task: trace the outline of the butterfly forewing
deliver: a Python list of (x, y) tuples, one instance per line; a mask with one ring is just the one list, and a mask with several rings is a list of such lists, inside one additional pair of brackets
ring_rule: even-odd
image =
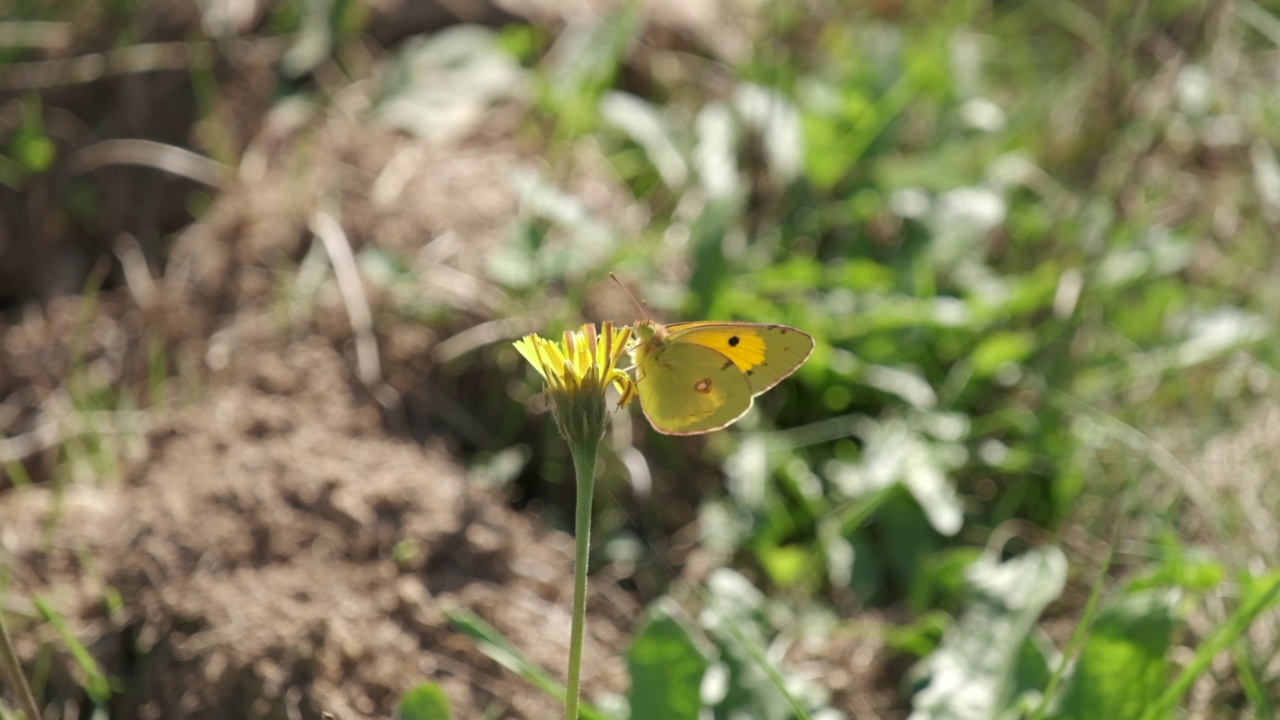
[(664, 342), (668, 347), (686, 343), (715, 350), (734, 365), (745, 377), (753, 395), (761, 394), (791, 374), (805, 362), (814, 349), (814, 339), (805, 332), (787, 326), (729, 322), (699, 321), (667, 325), (668, 334)]

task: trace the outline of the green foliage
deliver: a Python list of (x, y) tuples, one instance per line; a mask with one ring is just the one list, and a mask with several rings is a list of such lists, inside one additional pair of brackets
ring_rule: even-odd
[[(705, 608), (696, 622), (690, 619), (671, 597), (662, 597), (651, 604), (634, 633), (627, 657), (632, 683), (628, 695), (629, 717), (694, 718), (706, 717), (725, 718), (745, 717), (805, 720), (827, 710), (824, 692), (789, 674), (773, 657), (773, 646), (780, 633), (801, 633), (805, 618), (795, 616), (784, 604), (767, 598), (740, 574), (721, 568), (697, 591)], [(462, 609), (447, 612), (456, 627), (474, 638), (489, 657), (543, 689), (552, 697), (563, 698), (564, 688), (544, 670), (531, 663), (512, 643), (475, 615)], [(595, 708), (582, 707), (581, 718), (604, 720), (609, 717)]]
[(701, 686), (708, 664), (704, 653), (685, 626), (673, 614), (673, 610), (665, 603), (657, 603), (649, 609), (646, 619), (637, 629), (627, 655), (632, 684), (628, 695), (631, 718), (668, 718), (672, 720), (697, 720), (702, 707)]
[(397, 720), (449, 720), (450, 716), (448, 701), (440, 687), (434, 684), (427, 683), (416, 687), (409, 691), (402, 699), (396, 714)]
[(591, 129), (597, 121), (597, 102), (616, 80), (644, 25), (642, 4), (633, 0), (620, 4), (612, 14), (593, 24), (570, 26), (559, 39), (557, 51), (546, 66), (545, 75), (539, 78), (539, 101), (556, 120), (559, 132), (571, 137)]
[[(1098, 473), (1098, 459), (1117, 448), (1105, 429), (1140, 423), (1192, 394), (1178, 376), (1251, 350), (1270, 335), (1255, 300), (1226, 288), (1189, 285), (1195, 237), (1185, 224), (1161, 224), (1147, 212), (1116, 213), (1114, 188), (1092, 188), (1076, 174), (1089, 161), (1083, 150), (1064, 153), (1027, 129), (1040, 124), (1044, 106), (999, 95), (1024, 83), (1080, 98), (1088, 84), (1046, 80), (1072, 53), (1050, 54), (1015, 70), (1010, 58), (945, 70), (977, 32), (1016, 33), (1017, 21), (988, 27), (960, 5), (917, 35), (909, 27), (831, 23), (803, 67), (753, 67), (729, 98), (662, 105), (621, 91), (581, 94), (600, 100), (597, 141), (612, 149), (613, 167), (652, 219), (649, 238), (584, 255), (582, 239), (558, 244), (555, 237), (610, 237), (610, 229), (583, 226), (584, 213), (551, 215), (524, 227), (494, 270), (509, 286), (524, 289), (590, 281), (593, 269), (623, 266), (650, 283), (644, 297), (677, 318), (737, 318), (794, 324), (821, 338), (814, 359), (789, 383), (760, 399), (761, 412), (708, 444), (708, 456), (721, 459), (726, 490), (698, 502), (704, 544), (725, 561), (747, 561), (775, 588), (803, 596), (846, 591), (875, 604), (907, 597), (928, 622), (895, 636), (895, 646), (943, 666), (952, 655), (982, 672), (956, 681), (983, 692), (982, 713), (1015, 714), (1037, 693), (1053, 689), (1050, 657), (1030, 630), (1055, 594), (986, 598), (947, 635), (975, 638), (1000, 630), (999, 647), (973, 641), (964, 656), (952, 639), (937, 646), (935, 607), (956, 607), (962, 573), (979, 573), (975, 549), (954, 544), (961, 531), (1026, 521), (1053, 532), (1071, 521), (1081, 500), (1134, 493), (1141, 456), (1120, 472)], [(1151, 681), (1126, 698), (1109, 680), (1130, 661), (1148, 679), (1163, 673), (1172, 615), (1154, 613), (1128, 635), (1113, 624), (1110, 606), (1084, 633), (1080, 667), (1051, 701), (1057, 713), (1123, 712), (1151, 699)], [(728, 690), (716, 713), (751, 708), (752, 715), (787, 717), (792, 708), (731, 634), (715, 641), (731, 676), (751, 679)], [(1172, 586), (1211, 589), (1222, 575), (1220, 562), (1174, 552), (1169, 563), (1144, 581), (1159, 598)], [(940, 694), (945, 677), (916, 699), (922, 716), (964, 717), (956, 698)], [(773, 104), (772, 117), (796, 117), (797, 135), (753, 121), (748, 97), (757, 90)], [(679, 467), (686, 459), (665, 439), (648, 445), (654, 468)], [(1015, 565), (1009, 583), (1020, 593), (1042, 580), (1033, 569)], [(1167, 380), (1146, 410), (1125, 399)], [(1066, 566), (1057, 553), (1055, 581), (1039, 589), (1062, 587)], [(748, 166), (753, 141), (774, 148)], [(771, 622), (730, 615), (741, 625), (764, 630)], [(1005, 110), (977, 91), (990, 81)], [(802, 148), (802, 164), (787, 166), (788, 148)], [(1119, 447), (1142, 452), (1151, 444), (1125, 441)], [(655, 238), (681, 238), (679, 252)], [(1123, 502), (1111, 506), (1108, 522), (1123, 512)]]
[(42, 104), (38, 95), (32, 95), (19, 105), (21, 113), (21, 123), (8, 137), (5, 155), (0, 155), (0, 183), (14, 190), (21, 189), (28, 175), (44, 173), (52, 168), (57, 158), (57, 146), (46, 130)]
[(1167, 654), (1175, 621), (1177, 592), (1129, 593), (1101, 612), (1089, 630), (1088, 637), (1062, 695), (1058, 709), (1047, 716), (1056, 720), (1072, 720), (1101, 717), (1137, 720), (1158, 698), (1166, 685), (1169, 671)]
[[(1181, 95), (1145, 116), (1120, 101), (1099, 106), (1124, 82), (1135, 92), (1158, 92), (1142, 44), (1169, 23), (1201, 17), (1197, 7), (1168, 2), (1112, 28), (1110, 10), (1043, 19), (969, 2), (915, 5), (892, 21), (866, 10), (808, 19), (775, 4), (762, 16), (770, 30), (717, 93), (655, 75), (648, 91), (610, 86), (635, 26), (620, 14), (595, 27), (599, 70), (540, 97), (548, 116), (598, 117), (551, 141), (599, 146), (649, 222), (642, 236), (622, 243), (607, 219), (581, 212), (541, 213), (537, 223), (523, 222), (493, 266), (493, 276), (519, 292), (564, 286), (571, 302), (608, 269), (637, 281), (657, 314), (675, 319), (734, 318), (793, 324), (820, 338), (814, 358), (791, 380), (758, 400), (759, 411), (708, 443), (700, 460), (720, 461), (725, 490), (686, 501), (697, 508), (704, 541), (725, 562), (745, 563), (778, 590), (799, 598), (848, 594), (876, 605), (909, 598), (918, 613), (959, 603), (958, 577), (975, 553), (964, 535), (1023, 521), (1052, 533), (1078, 521), (1092, 529), (1117, 520), (1141, 494), (1138, 478), (1170, 467), (1143, 432), (1191, 404), (1230, 411), (1243, 386), (1206, 393), (1204, 377), (1233, 357), (1264, 375), (1270, 312), (1262, 293), (1197, 275), (1194, 268), (1213, 206), (1197, 204), (1174, 213), (1167, 183), (1140, 189), (1128, 169), (1140, 162), (1164, 162), (1201, 177), (1159, 134), (1168, 123), (1200, 124), (1209, 113), (1252, 113), (1224, 91), (1202, 102)], [(1223, 565), (1207, 558), (1150, 578), (1151, 587), (1214, 585)], [(689, 445), (642, 439), (651, 471), (682, 477)], [(1054, 124), (1055, 111), (1083, 107), (1077, 125)], [(574, 201), (547, 183), (539, 192), (569, 208)], [(1109, 509), (1093, 521), (1076, 514), (1089, 502)], [(567, 60), (553, 54), (542, 73), (562, 73)], [(1170, 518), (1152, 518), (1137, 533), (1155, 532)], [(1248, 201), (1225, 201), (1244, 218)], [(1081, 60), (1083, 48), (1099, 53), (1099, 63)]]
[(27, 114), (24, 123), (11, 139), (11, 147), (14, 158), (28, 170), (38, 173), (46, 171), (53, 165), (56, 155), (56, 147), (53, 142), (44, 132), (38, 114), (39, 110), (38, 105), (35, 109), (36, 114)]
[(715, 718), (731, 718), (746, 715), (763, 720), (785, 720), (790, 717), (807, 718), (809, 713), (789, 691), (779, 669), (767, 659), (764, 650), (768, 643), (772, 629), (768, 614), (770, 603), (762, 593), (741, 576), (723, 569), (708, 579), (708, 606), (703, 623), (708, 635), (717, 649), (728, 676), (722, 698), (713, 704)]
[[(1207, 670), (1214, 657), (1230, 646), (1241, 641), (1247, 630), (1259, 616), (1280, 606), (1280, 571), (1273, 570), (1260, 577), (1245, 576), (1241, 578), (1241, 585), (1245, 592), (1237, 608), (1207, 637), (1197, 646), (1195, 656), (1181, 670), (1171, 683), (1166, 684), (1157, 701), (1147, 706), (1140, 720), (1155, 720), (1168, 715), (1198, 677)], [(1244, 675), (1251, 678), (1251, 671)]]

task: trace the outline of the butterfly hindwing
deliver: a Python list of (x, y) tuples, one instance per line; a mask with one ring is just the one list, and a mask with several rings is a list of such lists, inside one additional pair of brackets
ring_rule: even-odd
[(722, 428), (745, 414), (751, 406), (754, 394), (746, 378), (733, 361), (718, 351), (699, 344), (666, 342), (642, 355), (637, 367), (637, 385), (643, 411), (655, 429), (668, 434), (695, 434)]

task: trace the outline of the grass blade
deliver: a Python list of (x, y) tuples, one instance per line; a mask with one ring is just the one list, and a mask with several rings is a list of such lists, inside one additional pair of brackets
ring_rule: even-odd
[(84, 689), (94, 703), (100, 707), (105, 707), (109, 702), (111, 694), (110, 683), (87, 648), (77, 639), (62, 617), (46, 602), (38, 596), (32, 596), (32, 602), (39, 613), (55, 630), (86, 676), (87, 680)]
[[(566, 695), (565, 686), (527, 658), (496, 629), (476, 614), (464, 608), (445, 609), (445, 614), (458, 629), (474, 638), (478, 643), (479, 649), (496, 662), (521, 677), (560, 702), (564, 702)], [(616, 720), (583, 703), (579, 709), (579, 716), (584, 720)]]
[(1250, 590), (1238, 609), (1210, 636), (1201, 642), (1192, 661), (1187, 664), (1156, 702), (1152, 704), (1142, 716), (1142, 720), (1155, 720), (1170, 716), (1173, 707), (1185, 694), (1197, 678), (1208, 668), (1216, 655), (1226, 649), (1240, 637), (1260, 614), (1280, 604), (1280, 570), (1276, 570), (1250, 583)]

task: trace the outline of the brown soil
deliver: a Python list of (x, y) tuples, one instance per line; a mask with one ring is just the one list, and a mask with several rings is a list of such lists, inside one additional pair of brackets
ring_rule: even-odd
[[(180, 412), (150, 433), (151, 457), (121, 484), (10, 491), (0, 504), (4, 551), (12, 558), (11, 598), (39, 591), (114, 674), (127, 674), (128, 695), (117, 698), (112, 716), (126, 718), (318, 717), (323, 710), (342, 718), (386, 717), (404, 691), (424, 680), (441, 683), (464, 718), (490, 707), (511, 718), (555, 717), (556, 703), (478, 652), (476, 643), (450, 627), (443, 609), (468, 608), (482, 615), (544, 668), (558, 668), (566, 657), (572, 562), (572, 540), (504, 507), (501, 499), (470, 486), (454, 460), (385, 435), (375, 405), (355, 400), (343, 361), (322, 342), (306, 340), (275, 351), (257, 353), (231, 372), (233, 379), (202, 402)], [(591, 694), (625, 691), (625, 669), (617, 653), (638, 611), (630, 597), (596, 578), (591, 601), (586, 686)], [(59, 646), (47, 625), (16, 630), (24, 655), (34, 656), (38, 642)], [(55, 678), (52, 697), (73, 697), (74, 678)], [(11, 610), (30, 617), (34, 608), (20, 600)], [(123, 605), (108, 611), (108, 592), (118, 593)], [(66, 672), (75, 664), (65, 657), (54, 666)]]

